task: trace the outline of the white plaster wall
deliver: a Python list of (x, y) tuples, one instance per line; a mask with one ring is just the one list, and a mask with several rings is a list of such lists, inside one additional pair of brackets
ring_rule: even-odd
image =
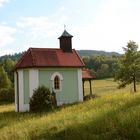
[[(17, 73), (18, 71), (18, 76), (19, 80), (18, 78), (19, 84), (19, 112), (22, 112), (29, 111), (29, 104), (24, 104), (24, 81), (23, 70), (18, 70)], [(30, 93), (29, 97), (31, 97), (33, 94), (33, 90), (37, 88), (39, 83), (38, 82), (38, 70), (34, 69), (30, 69), (29, 72), (29, 95)], [(17, 79), (16, 72), (14, 78), (15, 76), (15, 109), (17, 112), (17, 81), (16, 77)]]
[(19, 80), (18, 78), (19, 86), (19, 111), (22, 111), (20, 112), (24, 111), (24, 94), (23, 96), (24, 92), (24, 88), (22, 87), (24, 87), (23, 78), (23, 70), (18, 70), (18, 76)]
[(57, 102), (57, 106), (60, 106), (64, 104), (64, 102)]
[(83, 100), (83, 91), (82, 78), (82, 69), (78, 69), (78, 81), (79, 95), (79, 101), (82, 102)]
[[(24, 80), (23, 74), (23, 70), (18, 70), (17, 73), (18, 71), (18, 76), (19, 80), (18, 78), (19, 84), (19, 112), (22, 112), (29, 111), (29, 104), (24, 104), (24, 84), (23, 80)], [(17, 103), (16, 105), (16, 112), (17, 110)]]
[(29, 104), (23, 104), (23, 110), (19, 111), (21, 112), (24, 112), (29, 111)]
[(29, 91), (30, 95), (28, 96), (32, 97), (33, 93), (33, 90), (37, 88), (38, 88), (39, 84), (38, 74), (38, 70), (36, 69), (30, 69), (29, 72)]

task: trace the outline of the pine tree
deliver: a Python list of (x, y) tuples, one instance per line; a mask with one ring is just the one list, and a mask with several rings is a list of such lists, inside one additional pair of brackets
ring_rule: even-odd
[(7, 74), (4, 69), (2, 65), (0, 65), (0, 89), (5, 88), (10, 88), (11, 84), (11, 82), (8, 77)]

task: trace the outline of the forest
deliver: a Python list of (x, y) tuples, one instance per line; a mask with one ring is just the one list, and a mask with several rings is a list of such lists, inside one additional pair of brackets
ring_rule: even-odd
[(91, 70), (91, 71), (96, 77), (96, 79), (100, 79), (105, 78), (113, 77), (115, 67), (116, 67), (118, 59), (121, 57), (119, 56), (113, 56), (115, 55), (111, 56), (101, 55), (100, 56), (96, 56), (84, 57), (82, 58), (85, 64), (87, 69)]

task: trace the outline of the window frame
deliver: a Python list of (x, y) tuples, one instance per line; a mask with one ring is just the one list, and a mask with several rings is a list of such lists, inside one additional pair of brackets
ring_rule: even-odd
[[(63, 76), (58, 72), (56, 72), (52, 74), (51, 78), (53, 90), (56, 92), (58, 92), (62, 91), (62, 84)], [(59, 89), (55, 88), (55, 81), (56, 83), (55, 78), (58, 77), (57, 81), (58, 80), (59, 80), (58, 83), (59, 81), (58, 85), (59, 83), (59, 88), (57, 88)]]

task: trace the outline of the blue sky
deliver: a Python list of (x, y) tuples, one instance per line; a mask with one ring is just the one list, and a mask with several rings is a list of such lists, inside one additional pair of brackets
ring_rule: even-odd
[(73, 48), (80, 50), (81, 49), (86, 49), (110, 51), (123, 52), (122, 47), (126, 46), (127, 42), (130, 40), (134, 40), (140, 46), (140, 0), (0, 0), (0, 55), (11, 54), (21, 52), (26, 50), (30, 47), (37, 47), (58, 48), (59, 46), (58, 38), (62, 33), (64, 29), (64, 24), (66, 25), (66, 29), (69, 33), (73, 35)]

